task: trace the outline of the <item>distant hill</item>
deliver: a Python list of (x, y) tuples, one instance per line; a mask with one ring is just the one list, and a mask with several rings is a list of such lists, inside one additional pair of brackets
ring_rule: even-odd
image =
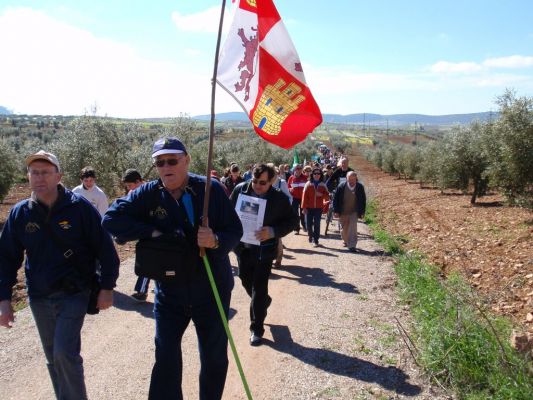
[[(483, 112), (479, 113), (457, 114), (435, 116), (419, 114), (403, 114), (385, 115), (365, 113), (344, 115), (338, 114), (323, 114), (323, 120), (327, 123), (368, 124), (373, 125), (387, 125), (391, 126), (398, 125), (407, 125), (416, 123), (420, 125), (443, 125), (468, 124), (477, 121), (485, 121), (491, 118), (497, 118), (499, 114), (491, 112)], [(247, 115), (243, 112), (230, 112), (226, 113), (220, 113), (216, 115), (216, 122), (229, 121), (248, 121)], [(204, 121), (210, 120), (210, 115), (199, 115), (191, 117), (194, 119)]]
[(0, 106), (0, 115), (9, 115), (13, 113), (12, 110), (7, 109), (6, 107)]

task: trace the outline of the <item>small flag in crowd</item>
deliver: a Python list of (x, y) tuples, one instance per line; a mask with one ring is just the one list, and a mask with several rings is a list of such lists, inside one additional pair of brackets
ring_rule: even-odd
[(234, 19), (220, 55), (217, 73), (217, 82), (236, 99), (248, 115), (257, 134), (266, 140), (283, 148), (287, 149), (304, 140), (309, 133), (322, 122), (322, 116), (319, 108), (307, 86), (300, 59), (284, 25), (274, 5), (272, 0), (237, 0)]
[(300, 164), (298, 152), (297, 151), (295, 147), (294, 149), (293, 159), (293, 163), (292, 167), (296, 166), (296, 165)]

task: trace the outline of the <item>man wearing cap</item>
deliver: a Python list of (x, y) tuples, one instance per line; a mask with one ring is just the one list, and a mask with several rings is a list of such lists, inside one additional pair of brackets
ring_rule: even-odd
[[(152, 372), (149, 394), (149, 399), (182, 399), (181, 379), (182, 373), (181, 340), (186, 329), (192, 319), (198, 337), (201, 366), (200, 375), (200, 399), (215, 400), (222, 397), (228, 367), (227, 348), (227, 338), (202, 259), (199, 256), (199, 247), (205, 248), (226, 315), (229, 310), (230, 298), (234, 283), (228, 254), (239, 241), (243, 231), (240, 221), (220, 183), (212, 180), (208, 216), (202, 216), (206, 178), (188, 172), (191, 158), (182, 142), (174, 137), (157, 140), (153, 147), (152, 157), (160, 178), (145, 184), (124, 198), (117, 199), (110, 207), (103, 219), (104, 227), (122, 241), (154, 238), (167, 235), (182, 235), (188, 242), (194, 262), (181, 265), (173, 282), (156, 281), (154, 312), (156, 325), (155, 340), (155, 362)], [(208, 227), (201, 227), (203, 217), (208, 217)]]
[(31, 197), (16, 204), (10, 212), (0, 237), (0, 325), (10, 329), (15, 321), (11, 303), (12, 289), (17, 280), (17, 272), (23, 261), (25, 252), (25, 271), (29, 303), (41, 340), (55, 394), (58, 399), (87, 399), (84, 380), (83, 361), (80, 355), (81, 331), (88, 305), (91, 281), (95, 274), (95, 267), (97, 260), (101, 265), (100, 281), (102, 289), (98, 295), (97, 306), (102, 311), (113, 305), (113, 288), (118, 277), (119, 259), (110, 236), (101, 226), (101, 218), (97, 210), (85, 199), (64, 188), (60, 183), (62, 175), (57, 157), (42, 150), (26, 158), (29, 183), (32, 190)]

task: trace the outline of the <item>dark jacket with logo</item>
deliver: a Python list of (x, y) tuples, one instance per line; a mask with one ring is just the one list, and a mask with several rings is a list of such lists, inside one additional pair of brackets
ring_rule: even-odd
[[(260, 256), (262, 260), (273, 260), (277, 254), (278, 239), (295, 230), (299, 223), (298, 218), (291, 205), (288, 198), (284, 193), (277, 189), (271, 187), (263, 198), (267, 201), (264, 218), (263, 226), (268, 226), (273, 228), (275, 237), (262, 242), (260, 246), (255, 246), (260, 248)], [(245, 182), (236, 186), (230, 198), (235, 208), (239, 194), (250, 195), (254, 194), (251, 182)], [(240, 242), (235, 250), (238, 255), (244, 247), (244, 243)]]
[[(163, 186), (161, 180), (155, 180), (144, 184), (130, 193), (125, 197), (117, 199), (110, 207), (103, 218), (103, 226), (120, 241), (127, 241), (150, 238), (154, 229), (166, 234), (172, 234), (177, 231), (184, 232), (191, 245), (191, 251), (198, 255), (199, 251), (197, 244), (197, 234), (198, 228), (201, 224), (206, 178), (189, 173), (189, 180), (186, 190), (191, 196), (194, 217), (194, 221), (189, 221), (184, 208)], [(218, 237), (220, 246), (216, 249), (206, 249), (217, 285), (231, 289), (233, 285), (233, 278), (228, 253), (235, 247), (242, 235), (242, 226), (238, 217), (220, 183), (213, 180), (212, 182), (208, 212), (208, 220), (209, 226)], [(196, 265), (184, 265), (184, 275), (179, 277), (176, 284), (184, 284), (196, 280), (207, 280), (207, 275), (201, 258), (196, 255)]]
[[(356, 203), (356, 207), (357, 215), (360, 216), (364, 215), (366, 210), (366, 196), (365, 192), (364, 187), (361, 183), (357, 182), (355, 187)], [(333, 200), (333, 207), (334, 213), (343, 214), (344, 206), (344, 193), (346, 189), (347, 182), (342, 182), (338, 187), (334, 195)]]
[[(101, 266), (101, 284), (104, 289), (113, 289), (118, 276), (119, 259), (110, 236), (101, 226), (101, 217), (97, 210), (85, 199), (58, 185), (59, 197), (50, 211), (32, 198), (17, 203), (11, 211), (0, 235), (0, 300), (11, 299), (12, 290), (17, 278), (17, 271), (21, 265), (26, 251), (25, 272), (29, 297), (45, 296), (61, 288), (60, 282), (67, 276), (74, 274), (80, 281), (80, 285), (88, 287), (95, 270), (96, 258)], [(69, 257), (64, 257), (69, 249), (74, 253)]]

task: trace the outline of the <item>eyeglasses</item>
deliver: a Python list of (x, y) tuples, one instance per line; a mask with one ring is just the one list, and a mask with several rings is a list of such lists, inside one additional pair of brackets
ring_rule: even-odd
[(48, 178), (48, 177), (53, 175), (53, 174), (57, 173), (56, 171), (46, 170), (30, 170), (29, 173), (32, 177), (39, 177)]
[(313, 175), (321, 175), (321, 173), (319, 172), (313, 172)]
[(171, 158), (167, 159), (155, 160), (154, 165), (159, 168), (161, 168), (165, 166), (165, 165), (174, 166), (175, 166), (180, 162), (181, 158)]
[(252, 183), (254, 184), (258, 184), (262, 186), (264, 186), (268, 184), (270, 182), (263, 180), (259, 180), (254, 178), (253, 180), (252, 178)]

